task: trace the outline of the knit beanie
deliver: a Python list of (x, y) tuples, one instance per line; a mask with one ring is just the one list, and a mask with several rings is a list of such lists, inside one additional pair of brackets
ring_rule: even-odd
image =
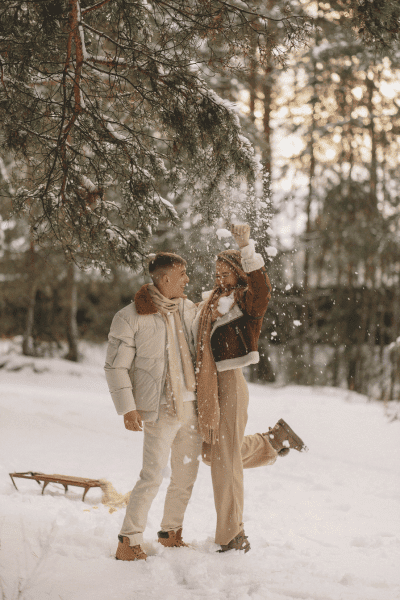
[(217, 260), (222, 260), (229, 264), (233, 268), (245, 285), (247, 285), (247, 275), (243, 269), (242, 266), (241, 256), (241, 252), (237, 250), (225, 250), (217, 255)]

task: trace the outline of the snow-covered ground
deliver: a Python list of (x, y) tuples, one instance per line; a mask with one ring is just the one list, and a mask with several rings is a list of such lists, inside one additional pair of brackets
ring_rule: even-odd
[(17, 479), (17, 492), (7, 474), (14, 471), (32, 471), (108, 479), (121, 494), (131, 490), (141, 465), (142, 433), (127, 432), (113, 407), (100, 364), (102, 351), (93, 350), (93, 359), (77, 365), (58, 359), (28, 359), (4, 354), (0, 371), (0, 594), (2, 600), (284, 600), (394, 600), (400, 597), (400, 420), (389, 421), (382, 405), (346, 391), (328, 388), (251, 386), (248, 432), (265, 431), (282, 416), (304, 440), (310, 450), (306, 455), (294, 451), (271, 466), (245, 471), (245, 529), (251, 543), (251, 552), (218, 554), (213, 540), (215, 517), (209, 469), (202, 463), (184, 525), (184, 539), (192, 544), (190, 548), (166, 549), (156, 542), (168, 478), (165, 479), (150, 512), (144, 545), (149, 557), (146, 562), (126, 563), (114, 560), (117, 538), (125, 509), (110, 512), (101, 502), (101, 489), (91, 489), (83, 503), (81, 488), (70, 488), (66, 496), (61, 485), (48, 485), (43, 496), (36, 482)]

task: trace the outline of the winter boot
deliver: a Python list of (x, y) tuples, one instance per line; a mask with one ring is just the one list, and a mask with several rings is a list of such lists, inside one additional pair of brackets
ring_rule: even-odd
[(158, 534), (158, 542), (162, 544), (165, 547), (189, 547), (182, 539), (182, 527), (176, 531), (167, 531), (169, 532), (159, 531)]
[(129, 538), (125, 536), (119, 535), (118, 536), (119, 541), (118, 546), (116, 553), (116, 560), (132, 561), (141, 560), (146, 560), (147, 555), (142, 549), (140, 545), (130, 546), (129, 543)]
[(247, 537), (244, 532), (244, 529), (226, 545), (221, 544), (221, 549), (217, 552), (222, 553), (231, 550), (242, 550), (246, 553), (251, 549), (250, 544)]
[(291, 447), (292, 448), (300, 452), (307, 452), (308, 448), (304, 444), (300, 437), (296, 435), (287, 423), (281, 418), (272, 429), (271, 427), (269, 431), (261, 435), (266, 437), (272, 446), (278, 453), (280, 456), (284, 456), (288, 454)]

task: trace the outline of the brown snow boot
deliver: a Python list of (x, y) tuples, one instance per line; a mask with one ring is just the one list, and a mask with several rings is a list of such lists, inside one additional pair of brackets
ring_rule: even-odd
[(247, 537), (244, 532), (244, 529), (226, 545), (221, 544), (221, 549), (217, 552), (222, 553), (231, 550), (242, 550), (246, 553), (251, 549), (250, 544)]
[(119, 535), (118, 536), (119, 541), (118, 546), (116, 553), (116, 560), (132, 561), (141, 560), (146, 560), (147, 555), (142, 549), (140, 545), (130, 546), (129, 543), (129, 538), (125, 536)]
[(158, 542), (162, 544), (165, 547), (189, 547), (182, 539), (182, 527), (176, 531), (167, 531), (169, 532), (159, 531), (158, 534)]
[(291, 448), (295, 449), (300, 452), (307, 452), (308, 448), (300, 438), (283, 419), (280, 419), (273, 428), (270, 428), (269, 431), (261, 435), (266, 437), (272, 446), (278, 453), (280, 456), (284, 456), (288, 454)]

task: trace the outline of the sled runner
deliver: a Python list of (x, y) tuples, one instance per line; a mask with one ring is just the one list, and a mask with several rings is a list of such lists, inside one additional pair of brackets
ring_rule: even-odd
[(99, 480), (93, 479), (55, 474), (48, 475), (40, 472), (24, 472), (22, 473), (9, 473), (11, 479), (16, 490), (18, 490), (13, 477), (16, 477), (35, 480), (40, 486), (40, 482), (43, 482), (42, 493), (43, 494), (46, 487), (49, 483), (59, 483), (63, 485), (66, 493), (68, 490), (68, 486), (83, 487), (84, 491), (82, 499), (83, 502), (89, 489), (95, 487), (101, 487), (101, 483)]

